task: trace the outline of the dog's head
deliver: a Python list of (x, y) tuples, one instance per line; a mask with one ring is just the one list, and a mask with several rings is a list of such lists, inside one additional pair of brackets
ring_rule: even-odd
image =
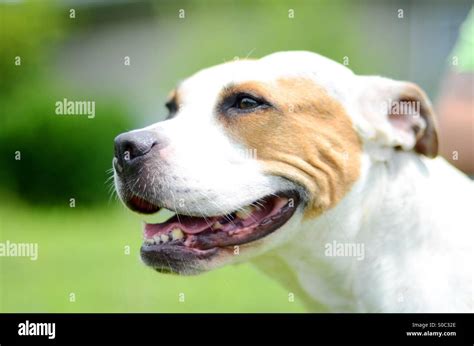
[(298, 226), (304, 218), (316, 217), (337, 204), (360, 177), (361, 159), (369, 144), (390, 153), (398, 149), (411, 150), (435, 157), (437, 149), (436, 133), (430, 106), (425, 94), (413, 84), (376, 77), (357, 76), (344, 66), (313, 53), (305, 52), (284, 52), (270, 55), (259, 60), (234, 61), (203, 70), (184, 81), (172, 93), (167, 104), (169, 114), (167, 119), (145, 128), (121, 134), (116, 138), (114, 163), (116, 188), (122, 200), (130, 209), (143, 214), (154, 214), (163, 207), (177, 213), (165, 222), (145, 225), (141, 254), (144, 262), (158, 270), (192, 274), (257, 255), (297, 236)]

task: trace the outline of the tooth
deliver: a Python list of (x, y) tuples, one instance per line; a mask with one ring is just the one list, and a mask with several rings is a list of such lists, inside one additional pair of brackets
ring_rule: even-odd
[(172, 240), (178, 240), (183, 238), (184, 236), (184, 235), (181, 229), (177, 228), (174, 228), (170, 233)]
[(164, 243), (168, 242), (169, 238), (169, 236), (165, 234), (162, 234), (161, 237), (160, 236), (162, 242)]
[(210, 227), (214, 230), (218, 230), (223, 228), (223, 225), (218, 221), (217, 221)]
[(249, 217), (252, 213), (254, 209), (252, 206), (247, 206), (243, 208), (236, 212), (236, 216), (241, 219), (245, 219)]
[(155, 240), (154, 242), (154, 239), (150, 238), (145, 238), (144, 240), (145, 244), (150, 245), (154, 244)]
[(159, 234), (155, 234), (153, 237), (153, 238), (156, 243), (156, 244), (160, 244), (161, 238)]

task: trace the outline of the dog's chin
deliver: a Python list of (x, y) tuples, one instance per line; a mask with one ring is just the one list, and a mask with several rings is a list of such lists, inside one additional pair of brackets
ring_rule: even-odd
[[(300, 202), (300, 197), (296, 189), (277, 193), (261, 198), (228, 214), (200, 217), (183, 214), (175, 214), (165, 221), (160, 223), (144, 223), (144, 241), (141, 248), (141, 257), (144, 263), (160, 272), (181, 274), (186, 275), (197, 274), (237, 260), (244, 252), (248, 252), (262, 240), (282, 227), (294, 214)], [(146, 214), (158, 211), (160, 207), (137, 196), (127, 199), (126, 205), (134, 211)]]

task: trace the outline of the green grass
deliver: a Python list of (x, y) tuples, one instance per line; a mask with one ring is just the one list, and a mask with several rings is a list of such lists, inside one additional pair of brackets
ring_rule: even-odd
[[(79, 203), (76, 208), (50, 209), (28, 207), (16, 202), (5, 203), (4, 199), (0, 205), (0, 242), (38, 243), (38, 259), (34, 261), (24, 257), (0, 257), (0, 312), (299, 312), (304, 310), (299, 302), (288, 302), (288, 293), (275, 282), (248, 264), (233, 265), (198, 276), (187, 277), (159, 274), (142, 264), (139, 258), (139, 251), (141, 240), (141, 220), (115, 203), (103, 208), (89, 209), (81, 208)], [(75, 293), (76, 302), (69, 302), (69, 293)], [(186, 302), (179, 302), (179, 293), (184, 293)], [(130, 246), (130, 255), (125, 254), (126, 245)]]

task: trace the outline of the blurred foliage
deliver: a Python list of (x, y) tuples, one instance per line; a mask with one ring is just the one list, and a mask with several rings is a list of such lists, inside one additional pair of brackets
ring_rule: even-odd
[[(1, 86), (0, 91), (1, 113), (0, 126), (0, 155), (2, 162), (0, 173), (0, 191), (15, 193), (34, 204), (69, 203), (69, 198), (75, 198), (77, 203), (89, 203), (107, 200), (108, 196), (105, 184), (106, 170), (110, 168), (113, 154), (113, 138), (119, 133), (132, 128), (131, 119), (116, 101), (83, 95), (77, 89), (73, 95), (67, 95), (66, 91), (50, 85), (50, 76), (46, 75), (44, 66), (47, 65), (55, 45), (64, 34), (64, 27), (62, 18), (66, 18), (67, 10), (56, 6), (51, 1), (33, 1), (25, 3), (1, 4), (1, 30), (0, 49), (2, 56), (0, 63)], [(72, 100), (88, 100), (96, 102), (96, 117), (92, 120), (83, 115), (65, 116), (55, 115), (55, 103), (65, 98)], [(15, 65), (16, 56), (21, 56), (21, 65)], [(22, 160), (14, 160), (18, 151)]]
[[(344, 57), (350, 55), (350, 68), (359, 73), (364, 73), (380, 69), (390, 58), (390, 54), (378, 51), (378, 59), (367, 58), (364, 41), (365, 37), (359, 32), (355, 31), (348, 34), (348, 28), (360, 28), (357, 3), (346, 0), (247, 0), (233, 1), (207, 0), (203, 1), (189, 0), (172, 2), (154, 2), (157, 26), (163, 25), (178, 15), (181, 8), (186, 9), (185, 18), (176, 24), (174, 36), (180, 39), (174, 43), (174, 49), (167, 52), (168, 60), (180, 67), (178, 71), (172, 69), (171, 83), (175, 83), (175, 77), (184, 78), (204, 67), (239, 58), (259, 58), (278, 51), (305, 50), (316, 52), (341, 63), (344, 61)], [(160, 79), (167, 78), (167, 71), (160, 71)]]
[[(58, 7), (57, 9), (51, 1), (29, 1), (31, 2), (5, 3), (0, 3), (0, 50), (1, 54), (0, 61), (0, 93), (5, 94), (23, 83), (31, 81), (40, 72), (42, 64), (47, 57), (49, 50), (54, 42), (64, 36), (64, 29)], [(16, 56), (21, 58), (21, 65), (15, 65)]]
[[(55, 102), (63, 100), (64, 92), (45, 90), (44, 86), (31, 85), (11, 95), (4, 108), (4, 123), (0, 136), (0, 157), (7, 161), (0, 171), (0, 182), (8, 185), (9, 190), (16, 192), (22, 197), (34, 203), (69, 203), (69, 198), (75, 198), (77, 203), (87, 203), (107, 200), (108, 195), (105, 183), (107, 177), (106, 171), (111, 168), (111, 160), (113, 156), (113, 140), (116, 135), (132, 127), (130, 119), (118, 104), (100, 100), (96, 100), (95, 118), (89, 120), (86, 115), (55, 115)], [(16, 152), (20, 152), (22, 160), (15, 160)]]

